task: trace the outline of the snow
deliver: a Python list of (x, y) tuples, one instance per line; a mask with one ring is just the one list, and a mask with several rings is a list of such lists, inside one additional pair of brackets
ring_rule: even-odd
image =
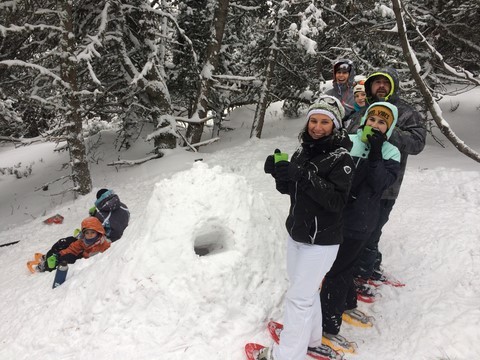
[[(282, 321), (283, 296), (287, 286), (285, 259), (286, 232), (284, 224), (289, 204), (288, 197), (275, 192), (273, 178), (263, 172), (263, 159), (277, 147), (291, 155), (298, 144), (297, 135), (306, 120), (283, 118), (278, 102), (269, 108), (262, 139), (248, 139), (255, 110), (254, 106), (235, 109), (226, 125), (235, 129), (222, 133), (220, 141), (200, 149), (198, 153), (175, 149), (162, 158), (129, 168), (105, 166), (118, 158), (131, 160), (143, 158), (151, 145), (141, 140), (119, 154), (114, 151), (114, 130), (105, 130), (91, 165), (94, 187), (92, 194), (74, 200), (71, 195), (51, 196), (69, 187), (70, 183), (56, 182), (46, 191), (33, 191), (46, 183), (69, 173), (61, 165), (69, 160), (65, 152), (54, 152), (55, 144), (42, 143), (16, 148), (9, 144), (0, 145), (0, 167), (34, 163), (32, 175), (21, 179), (0, 175), (0, 244), (20, 240), (18, 244), (0, 248), (0, 285), (2, 289), (0, 312), (0, 359), (197, 359), (244, 359), (243, 347), (246, 342), (272, 343), (265, 326), (269, 319)], [(480, 238), (478, 210), (480, 203), (480, 165), (461, 154), (435, 130), (445, 148), (429, 137), (426, 149), (419, 155), (410, 157), (402, 189), (380, 243), (386, 270), (407, 283), (405, 288), (381, 287), (381, 297), (373, 304), (360, 303), (360, 309), (376, 317), (374, 328), (364, 329), (343, 325), (341, 334), (358, 344), (358, 354), (345, 357), (360, 360), (385, 359), (479, 359)], [(106, 252), (70, 266), (66, 282), (52, 291), (53, 273), (30, 274), (25, 265), (35, 252), (45, 252), (57, 239), (71, 234), (87, 213), (94, 200), (95, 191), (103, 187), (112, 188), (131, 209), (132, 219), (123, 237)], [(461, 105), (453, 112), (449, 111), (451, 98), (445, 97), (440, 103), (444, 115), (457, 135), (476, 151), (480, 150), (479, 104), (480, 92), (478, 88), (456, 97)], [(62, 225), (44, 225), (41, 220), (58, 213), (66, 217)]]

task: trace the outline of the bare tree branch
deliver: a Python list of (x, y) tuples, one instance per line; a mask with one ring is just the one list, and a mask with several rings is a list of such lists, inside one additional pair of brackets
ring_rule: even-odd
[[(64, 175), (57, 179), (46, 183), (39, 187), (34, 190), (34, 191), (45, 190), (43, 189), (48, 188), (48, 186), (58, 181), (65, 179), (69, 179), (73, 176), (71, 175)], [(68, 189), (67, 191), (69, 191)]]
[(138, 165), (154, 159), (157, 159), (162, 157), (165, 155), (162, 153), (158, 153), (142, 159), (132, 160), (120, 160), (109, 163), (107, 163), (107, 166), (129, 166)]
[(449, 65), (443, 60), (443, 56), (430, 44), (423, 34), (416, 25), (416, 22), (412, 15), (407, 11), (409, 10), (404, 9), (406, 13), (414, 25), (416, 33), (421, 37), (423, 43), (427, 46), (431, 53), (440, 63), (445, 71), (450, 74), (457, 77), (468, 80), (476, 85), (480, 85), (480, 79), (474, 77), (474, 75), (468, 71), (464, 69), (457, 70), (453, 68), (453, 67)]
[(411, 73), (426, 103), (428, 109), (437, 125), (444, 136), (462, 153), (480, 163), (480, 154), (476, 152), (469, 147), (454, 133), (445, 119), (443, 119), (441, 110), (438, 104), (433, 97), (427, 86), (417, 70), (418, 63), (414, 62), (412, 51), (405, 31), (406, 27), (401, 12), (400, 0), (392, 0), (393, 8), (396, 18), (399, 37), (404, 54), (405, 59), (409, 67)]

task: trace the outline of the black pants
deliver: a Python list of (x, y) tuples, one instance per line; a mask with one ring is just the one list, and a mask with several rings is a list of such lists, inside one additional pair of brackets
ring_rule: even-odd
[(353, 279), (353, 272), (354, 266), (368, 238), (364, 240), (344, 237), (344, 242), (340, 245), (337, 257), (332, 267), (325, 277), (320, 294), (321, 300), (323, 324), (323, 330), (330, 334), (338, 335), (342, 321), (342, 315), (345, 310), (352, 309), (357, 307), (356, 291)]
[(390, 213), (395, 203), (396, 199), (382, 199), (380, 205), (380, 215), (376, 227), (367, 241), (360, 255), (357, 263), (354, 269), (354, 276), (359, 277), (366, 280), (371, 278), (375, 270), (380, 271), (380, 265), (382, 261), (382, 256), (378, 246), (382, 232), (383, 226), (388, 222)]

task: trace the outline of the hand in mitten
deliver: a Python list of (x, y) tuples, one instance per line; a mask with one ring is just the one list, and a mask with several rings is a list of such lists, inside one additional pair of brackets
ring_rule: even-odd
[(96, 206), (94, 206), (89, 209), (89, 214), (92, 216), (94, 216), (96, 212)]
[(286, 161), (280, 161), (275, 163), (275, 171), (276, 175), (275, 177), (277, 180), (284, 181), (288, 182), (290, 180), (289, 173), (289, 168), (290, 162)]
[[(264, 172), (268, 174), (270, 174), (275, 177), (275, 162), (274, 155), (268, 155), (266, 159), (264, 165)], [(275, 149), (274, 153), (280, 153), (282, 152), (278, 149)]]
[(57, 259), (58, 255), (56, 254), (54, 254), (50, 256), (46, 259), (46, 264), (48, 269), (45, 270), (52, 270), (56, 268), (57, 263)]
[(381, 160), (382, 158), (382, 148), (383, 144), (386, 140), (386, 136), (380, 131), (376, 129), (372, 129), (372, 135), (368, 135), (367, 138), (370, 144), (370, 150), (369, 154), (368, 159), (372, 161)]

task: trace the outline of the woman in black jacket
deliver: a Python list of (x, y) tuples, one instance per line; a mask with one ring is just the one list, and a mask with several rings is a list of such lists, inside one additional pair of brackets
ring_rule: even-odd
[(323, 96), (309, 108), (306, 125), (299, 135), (301, 145), (292, 157), (290, 162), (283, 160), (275, 163), (275, 157), (270, 154), (265, 163), (265, 172), (270, 173), (274, 176), (277, 190), (284, 194), (290, 194), (291, 205), (286, 224), (288, 233), (287, 268), (290, 284), (285, 299), (284, 328), (282, 332), (279, 345), (274, 345), (273, 350), (267, 347), (257, 359), (272, 359), (272, 352), (274, 360), (304, 360), (307, 351), (323, 354), (332, 350), (322, 345), (322, 318), (319, 291), (319, 286), (335, 260), (339, 246), (343, 239), (342, 228), (342, 211), (347, 201), (354, 167), (353, 161), (348, 152), (351, 147), (351, 142), (346, 132), (341, 129), (341, 120), (344, 116), (344, 108), (338, 100), (329, 96)]

